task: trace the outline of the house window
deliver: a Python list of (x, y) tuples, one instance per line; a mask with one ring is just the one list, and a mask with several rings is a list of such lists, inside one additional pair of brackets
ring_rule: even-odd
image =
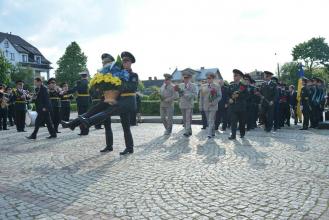
[(5, 48), (9, 48), (9, 43), (7, 39), (4, 44)]
[(22, 57), (22, 62), (26, 63), (27, 61), (27, 55), (23, 54)]
[(15, 54), (13, 53), (9, 54), (11, 55), (11, 60), (14, 61), (15, 59)]
[(39, 56), (35, 56), (35, 59), (36, 63), (41, 64), (41, 57)]
[(5, 55), (8, 59), (9, 55), (8, 50), (5, 51)]

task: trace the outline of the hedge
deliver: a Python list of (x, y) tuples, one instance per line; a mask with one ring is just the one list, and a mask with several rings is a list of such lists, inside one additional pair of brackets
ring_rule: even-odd
[[(141, 111), (142, 115), (147, 116), (156, 116), (160, 115), (160, 101), (150, 101), (142, 100), (141, 105)], [(175, 102), (174, 105), (174, 115), (181, 115), (181, 113), (178, 102)], [(199, 113), (199, 107), (198, 102), (195, 102), (194, 105), (193, 113)], [(77, 111), (77, 104), (75, 103), (71, 103), (71, 111), (73, 112)], [(30, 109), (32, 108), (33, 111), (35, 111), (35, 106), (34, 104), (30, 104), (29, 110)]]

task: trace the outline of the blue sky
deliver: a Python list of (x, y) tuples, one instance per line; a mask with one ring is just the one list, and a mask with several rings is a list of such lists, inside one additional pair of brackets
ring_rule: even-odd
[(163, 73), (170, 72), (177, 67), (181, 68), (190, 67), (194, 68), (207, 67), (218, 67), (226, 79), (231, 80), (231, 69), (238, 68), (245, 72), (249, 72), (257, 69), (275, 71), (277, 61), (281, 64), (292, 59), (291, 50), (294, 45), (314, 37), (321, 36), (329, 39), (328, 16), (329, 1), (323, 0), (304, 1), (285, 0), (234, 0), (230, 1), (218, 0), (175, 0), (123, 0), (119, 1), (103, 0), (29, 0), (0, 0), (0, 31), (19, 35), (40, 49), (43, 54), (52, 62), (55, 69), (58, 58), (64, 53), (67, 45), (73, 41), (78, 42), (82, 49), (88, 57), (88, 67), (92, 73), (101, 66), (100, 55), (106, 51), (114, 56), (125, 50), (131, 51), (136, 57), (137, 62), (133, 67), (143, 80), (151, 76), (162, 77)]

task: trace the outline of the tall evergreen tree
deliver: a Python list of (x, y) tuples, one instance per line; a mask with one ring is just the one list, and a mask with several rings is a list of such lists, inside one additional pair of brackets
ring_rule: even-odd
[(55, 72), (56, 78), (59, 83), (66, 82), (70, 85), (68, 86), (74, 86), (76, 81), (80, 79), (79, 72), (80, 72), (84, 71), (87, 67), (86, 68), (87, 60), (87, 56), (82, 52), (80, 47), (76, 42), (72, 42), (66, 49), (64, 54), (57, 62), (58, 66), (57, 70)]

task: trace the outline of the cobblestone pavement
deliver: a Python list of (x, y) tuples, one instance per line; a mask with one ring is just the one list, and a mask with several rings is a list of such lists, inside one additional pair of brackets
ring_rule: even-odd
[(292, 128), (281, 129), (278, 133), (265, 133), (260, 129), (247, 133), (244, 140), (238, 139), (234, 142), (227, 141), (228, 133), (218, 133), (215, 139), (207, 140), (205, 131), (201, 131), (199, 126), (193, 126), (194, 134), (190, 139), (183, 137), (181, 125), (175, 126), (173, 135), (166, 137), (162, 135), (163, 127), (159, 124), (145, 124), (131, 128), (135, 139), (135, 154), (120, 158), (119, 151), (123, 150), (123, 132), (120, 124), (113, 124), (115, 139), (115, 152), (104, 154), (98, 153), (104, 146), (104, 130), (92, 131), (88, 137), (80, 137), (74, 132), (63, 130), (57, 139), (46, 140), (47, 133), (46, 129), (41, 129), (37, 141), (26, 140), (24, 136), (30, 133), (16, 133), (13, 128), (9, 131), (0, 131), (0, 219), (218, 219), (329, 219), (329, 131), (310, 130), (302, 131)]

